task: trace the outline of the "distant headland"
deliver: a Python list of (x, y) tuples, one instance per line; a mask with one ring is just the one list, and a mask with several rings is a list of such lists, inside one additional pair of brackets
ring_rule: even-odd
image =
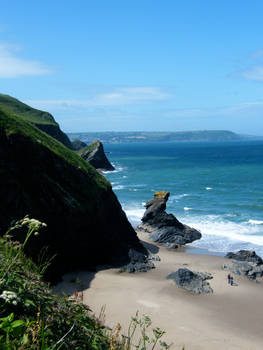
[(76, 139), (83, 141), (87, 143), (93, 142), (94, 140), (99, 139), (103, 143), (120, 143), (143, 142), (227, 142), (232, 141), (263, 140), (263, 136), (259, 136), (243, 135), (235, 133), (231, 131), (223, 130), (201, 130), (199, 131), (191, 131), (165, 132), (161, 131), (149, 132), (144, 131), (128, 132), (116, 132), (112, 131), (108, 132), (91, 132), (71, 133), (67, 133), (68, 136), (72, 141)]

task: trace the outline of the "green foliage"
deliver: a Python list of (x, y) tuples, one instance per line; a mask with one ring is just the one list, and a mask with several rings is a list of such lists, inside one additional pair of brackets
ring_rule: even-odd
[(100, 187), (106, 188), (110, 188), (110, 183), (100, 174), (88, 163), (72, 151), (56, 140), (40, 130), (29, 123), (13, 115), (6, 113), (2, 111), (0, 105), (0, 134), (6, 135), (8, 137), (13, 137), (14, 135), (28, 139), (34, 144), (31, 145), (36, 147), (40, 145), (45, 147), (69, 163), (69, 164), (82, 171), (90, 178), (94, 180), (96, 184)]

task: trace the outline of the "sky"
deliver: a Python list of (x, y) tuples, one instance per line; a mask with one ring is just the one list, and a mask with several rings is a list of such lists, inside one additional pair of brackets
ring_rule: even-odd
[(50, 1), (13, 0), (12, 4), (6, 1), (1, 3), (0, 22), (0, 92), (17, 98), (33, 107), (48, 111), (53, 115), (65, 132), (118, 131), (173, 131), (196, 130), (230, 130), (241, 134), (263, 135), (263, 29), (262, 22), (263, 0), (184, 0), (63, 0)]

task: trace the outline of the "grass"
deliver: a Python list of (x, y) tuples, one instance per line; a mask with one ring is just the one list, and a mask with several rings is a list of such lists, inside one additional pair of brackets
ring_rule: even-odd
[(38, 129), (38, 128), (16, 116), (3, 112), (0, 107), (0, 131), (1, 135), (5, 135), (9, 138), (15, 135), (22, 136), (28, 139), (36, 145), (40, 144), (45, 147), (52, 151), (57, 155), (65, 160), (73, 166), (79, 169), (84, 172), (90, 177), (94, 179), (97, 184), (101, 187), (105, 188), (110, 188), (110, 183), (102, 176), (88, 163), (72, 151), (62, 144), (55, 139)]
[(156, 327), (150, 331), (151, 321), (148, 316), (139, 317), (138, 313), (132, 318), (127, 335), (121, 334), (121, 327), (119, 323), (113, 330), (105, 326), (105, 309), (101, 309), (100, 317), (96, 317), (88, 307), (82, 303), (84, 293), (76, 291), (73, 297), (63, 296), (54, 294), (47, 283), (42, 281), (43, 266), (38, 266), (25, 256), (24, 248), (31, 235), (39, 235), (45, 224), (33, 219), (26, 217), (14, 225), (28, 228), (27, 235), (23, 244), (11, 241), (8, 233), (0, 239), (0, 346), (1, 350), (65, 350), (69, 349), (80, 350), (127, 350), (136, 349), (140, 350), (169, 349), (168, 345), (160, 340), (165, 332)]
[(37, 124), (48, 124), (57, 126), (58, 125), (50, 113), (35, 109), (10, 96), (2, 94), (0, 94), (0, 108), (7, 113), (18, 116), (29, 122)]

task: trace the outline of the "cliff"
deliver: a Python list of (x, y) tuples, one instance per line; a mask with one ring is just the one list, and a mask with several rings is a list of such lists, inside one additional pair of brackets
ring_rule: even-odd
[[(47, 226), (39, 236), (30, 238), (27, 251), (34, 259), (38, 259), (42, 248), (48, 247), (48, 256), (55, 255), (50, 272), (53, 277), (71, 269), (80, 268), (91, 268), (101, 264), (116, 264), (129, 262), (128, 255), (131, 248), (143, 250), (135, 233), (112, 190), (110, 183), (91, 166), (76, 154), (60, 143), (21, 118), (6, 113), (0, 110), (0, 194), (1, 200), (0, 223), (0, 233), (4, 234), (11, 221), (22, 219), (26, 214), (47, 224)], [(23, 232), (14, 232), (14, 239), (24, 240)]]
[(66, 134), (61, 131), (58, 124), (50, 113), (35, 109), (8, 95), (0, 94), (0, 109), (11, 115), (14, 115), (22, 119), (31, 123), (37, 127), (41, 130), (45, 132), (65, 145), (66, 147), (71, 148), (71, 142)]
[(89, 145), (82, 149), (78, 152), (79, 155), (97, 169), (112, 171), (115, 170), (115, 169), (109, 161), (106, 156), (104, 150), (103, 144), (98, 140), (96, 140)]

